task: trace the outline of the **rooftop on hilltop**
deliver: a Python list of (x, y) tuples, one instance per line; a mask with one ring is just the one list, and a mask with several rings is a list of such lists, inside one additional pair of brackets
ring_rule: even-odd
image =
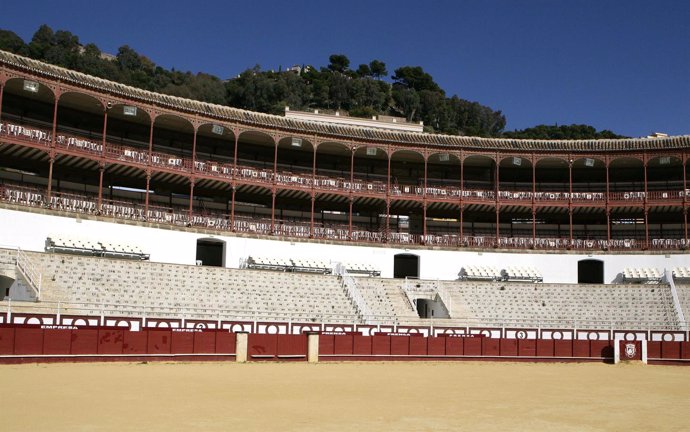
[(415, 132), (419, 133), (423, 132), (423, 122), (408, 122), (404, 117), (386, 116), (384, 115), (374, 116), (370, 119), (357, 117), (351, 117), (348, 113), (338, 110), (333, 112), (332, 114), (317, 110), (312, 112), (292, 110), (287, 105), (285, 108), (285, 117), (305, 121), (331, 123), (350, 126), (357, 126), (369, 128), (385, 129), (397, 131), (411, 132)]

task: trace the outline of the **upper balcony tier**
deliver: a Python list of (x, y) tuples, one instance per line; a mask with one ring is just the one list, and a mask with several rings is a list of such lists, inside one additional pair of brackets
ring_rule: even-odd
[(6, 52), (0, 50), (0, 85), (5, 86), (11, 79), (28, 79), (45, 86), (50, 93), (74, 92), (87, 94), (100, 100), (104, 108), (108, 102), (134, 105), (146, 110), (161, 110), (171, 112), (190, 121), (218, 122), (227, 126), (249, 130), (253, 129), (323, 141), (336, 141), (357, 144), (375, 143), (379, 145), (385, 145), (453, 151), (457, 150), (530, 152), (575, 154), (597, 152), (622, 152), (667, 151), (671, 149), (685, 150), (690, 148), (690, 135), (672, 137), (590, 140), (525, 140), (455, 136), (385, 130), (363, 127), (304, 121), (227, 107), (151, 92), (102, 79)]

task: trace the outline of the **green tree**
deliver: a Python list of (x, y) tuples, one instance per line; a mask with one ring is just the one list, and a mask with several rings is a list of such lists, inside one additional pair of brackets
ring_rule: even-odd
[(386, 65), (384, 62), (377, 60), (372, 60), (369, 65), (370, 70), (373, 77), (379, 79), (387, 75), (388, 73), (386, 69)]
[(395, 74), (392, 78), (394, 81), (394, 86), (400, 86), (418, 91), (425, 90), (438, 91), (443, 93), (443, 90), (434, 81), (431, 75), (423, 71), (422, 67), (418, 66), (405, 66), (395, 70)]
[(0, 50), (6, 51), (25, 56), (29, 55), (29, 48), (19, 36), (15, 33), (11, 31), (7, 30), (0, 30)]
[(340, 54), (334, 54), (329, 57), (329, 62), (328, 69), (334, 72), (344, 73), (348, 70), (350, 62), (347, 56)]

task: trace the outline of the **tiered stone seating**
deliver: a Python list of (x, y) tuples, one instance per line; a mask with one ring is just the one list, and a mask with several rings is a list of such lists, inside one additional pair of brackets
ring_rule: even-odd
[(473, 324), (506, 326), (519, 324), (521, 326), (572, 326), (580, 328), (621, 328), (653, 326), (659, 328), (676, 328), (678, 324), (670, 287), (663, 285), (603, 285), (504, 283), (499, 282), (440, 282), (450, 293), (453, 304), (463, 304), (467, 307), (469, 315), (464, 317), (451, 313), (452, 318)]
[(686, 321), (690, 318), (690, 282), (685, 282), (680, 284), (676, 284), (676, 290), (678, 295), (678, 299)]
[(365, 278), (357, 278), (357, 286), (368, 306), (373, 317), (383, 322), (394, 323), (403, 323), (407, 324), (416, 323), (422, 323), (406, 296), (401, 287), (403, 282), (399, 279)]
[[(43, 299), (47, 301), (59, 301), (74, 305), (79, 304), (82, 313), (98, 314), (104, 304), (112, 315), (140, 313), (145, 310), (147, 316), (184, 316), (211, 319), (220, 317), (265, 320), (301, 320), (335, 322), (352, 322), (357, 319), (355, 310), (338, 277), (314, 274), (276, 272), (245, 269), (240, 270), (214, 267), (187, 266), (62, 254), (31, 253), (32, 258), (43, 268)], [(67, 313), (68, 304), (62, 312)]]

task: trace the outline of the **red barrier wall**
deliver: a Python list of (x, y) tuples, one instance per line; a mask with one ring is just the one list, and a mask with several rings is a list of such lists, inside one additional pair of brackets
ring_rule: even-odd
[(193, 359), (194, 355), (206, 354), (203, 358), (209, 359), (208, 354), (226, 358), (234, 355), (236, 335), (223, 330), (191, 331), (155, 328), (135, 332), (120, 328), (80, 328), (65, 326), (67, 328), (54, 328), (42, 326), (16, 326), (6, 325), (0, 327), (0, 362), (34, 361), (38, 359), (49, 360), (74, 360), (83, 357), (129, 360), (133, 358), (158, 358), (184, 356)]

